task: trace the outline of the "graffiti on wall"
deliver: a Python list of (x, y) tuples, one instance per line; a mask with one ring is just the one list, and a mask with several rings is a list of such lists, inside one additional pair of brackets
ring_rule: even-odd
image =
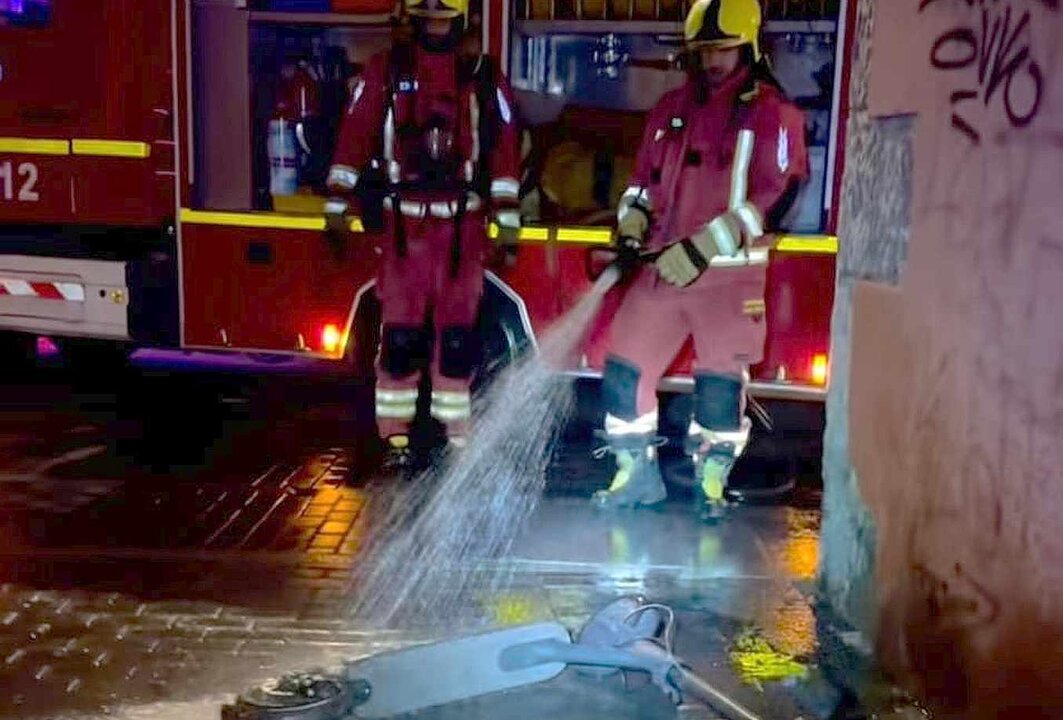
[[(972, 9), (977, 5), (980, 12), (971, 12), (971, 20), (949, 28), (937, 37), (930, 50), (929, 61), (934, 70), (955, 73), (964, 79), (950, 95), (952, 127), (975, 145), (981, 144), (982, 133), (969, 116), (972, 105), (980, 101), (984, 107), (1002, 109), (1012, 127), (1021, 128), (1028, 126), (1037, 116), (1040, 109), (1044, 90), (1045, 74), (1031, 47), (1031, 4), (1055, 12), (1059, 10), (1060, 0), (959, 0)], [(919, 0), (919, 12), (923, 13), (927, 8), (943, 4), (943, 0)]]

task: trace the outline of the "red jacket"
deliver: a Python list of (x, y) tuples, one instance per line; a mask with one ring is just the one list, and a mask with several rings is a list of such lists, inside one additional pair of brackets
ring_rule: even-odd
[[(384, 52), (373, 57), (352, 91), (342, 123), (329, 177), (329, 186), (336, 191), (354, 191), (360, 174), (372, 158), (395, 157), (389, 170), (394, 183), (410, 172), (408, 167), (400, 167), (403, 156), (399, 128), (405, 119), (392, 117), (399, 113), (420, 126), (436, 115), (446, 116), (456, 129), (455, 151), (461, 162), (460, 173), (467, 183), (475, 173), (480, 159), (479, 129), (475, 117), (477, 113), (491, 113), (495, 118), (494, 138), (487, 159), (491, 198), (498, 204), (517, 204), (520, 172), (520, 140), (513, 95), (500, 73), (494, 80), (493, 107), (481, 109), (477, 94), (477, 81), (459, 83), (454, 53), (431, 53), (417, 47), (409, 74), (402, 77), (413, 82), (394, 83), (390, 53)], [(454, 193), (426, 192), (414, 189), (403, 193), (403, 200), (452, 200)]]
[(666, 94), (648, 116), (631, 186), (625, 196), (628, 200), (642, 191), (652, 219), (648, 236), (648, 248), (657, 249), (700, 232), (712, 219), (736, 209), (746, 232), (755, 238), (764, 232), (752, 232), (758, 219), (762, 227), (765, 218), (793, 184), (808, 177), (808, 164), (803, 113), (771, 85), (750, 82), (749, 71), (742, 71), (714, 90), (706, 104), (697, 105), (693, 81)]

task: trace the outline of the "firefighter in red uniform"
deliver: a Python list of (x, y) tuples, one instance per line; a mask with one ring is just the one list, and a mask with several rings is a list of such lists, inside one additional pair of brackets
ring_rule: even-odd
[(715, 515), (722, 504), (729, 472), (749, 441), (750, 421), (744, 416), (747, 368), (761, 359), (765, 343), (764, 298), (767, 256), (764, 237), (791, 205), (808, 170), (803, 113), (785, 99), (760, 52), (761, 11), (758, 0), (696, 0), (685, 21), (688, 83), (665, 95), (649, 115), (632, 182), (619, 203), (617, 240), (621, 247), (659, 256), (636, 276), (613, 323), (603, 386), (606, 415), (604, 433), (618, 465), (611, 487), (595, 494), (596, 503), (605, 507), (652, 505), (666, 498), (657, 459), (657, 384), (689, 336), (693, 338), (696, 355), (694, 414), (687, 441), (706, 515)]
[(392, 49), (371, 59), (351, 94), (329, 176), (330, 189), (345, 199), (329, 201), (330, 225), (343, 227), (347, 196), (358, 197), (364, 223), (384, 231), (386, 240), (376, 289), (382, 306), (382, 345), (378, 360), (376, 396), (377, 422), (393, 459), (401, 459), (408, 453), (410, 425), (418, 402), (418, 359), (431, 358), (431, 416), (443, 423), (452, 442), (460, 445), (471, 413), (470, 381), (477, 367), (482, 343), (476, 328), (484, 278), (483, 257), (487, 247), (487, 219), (493, 219), (506, 237), (520, 230), (518, 205), (520, 148), (512, 93), (487, 56), (468, 54), (469, 0), (404, 0), (414, 42), (399, 41)]

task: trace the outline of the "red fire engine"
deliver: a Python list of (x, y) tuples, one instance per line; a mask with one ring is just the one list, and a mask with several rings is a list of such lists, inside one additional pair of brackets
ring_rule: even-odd
[[(321, 187), (348, 85), (364, 59), (391, 43), (391, 1), (344, 0), (0, 0), (0, 336), (104, 340), (129, 348), (154, 347), (301, 355), (348, 361), (358, 373), (369, 372), (378, 337), (373, 282), (378, 253), (372, 237), (357, 234), (343, 253), (324, 240)], [(489, 274), (483, 314), (489, 352), (496, 357), (520, 352), (588, 287), (588, 253), (610, 243), (610, 189), (624, 186), (625, 159), (637, 142), (640, 116), (675, 79), (667, 65), (684, 7), (683, 1), (487, 0), (483, 20), (483, 44), (508, 74), (529, 133), (530, 222)], [(767, 0), (765, 33), (781, 82), (810, 116), (812, 178), (771, 255), (766, 308), (770, 331), (765, 361), (754, 370), (753, 395), (809, 400), (824, 398), (834, 281), (835, 229), (847, 92), (847, 42), (852, 30), (843, 0)], [(593, 336), (577, 374), (594, 376), (601, 363)], [(688, 384), (689, 354), (676, 363), (670, 389)]]

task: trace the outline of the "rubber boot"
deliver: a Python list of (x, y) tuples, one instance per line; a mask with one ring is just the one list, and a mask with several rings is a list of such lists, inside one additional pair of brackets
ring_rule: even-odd
[(414, 459), (409, 435), (401, 434), (396, 434), (388, 437), (385, 442), (385, 453), (382, 462), (383, 472), (400, 474), (407, 472), (412, 468)]
[(707, 444), (697, 435), (688, 438), (688, 451), (692, 456), (695, 474), (696, 494), (700, 517), (705, 520), (716, 520), (722, 517), (728, 504), (725, 495), (728, 479), (737, 459), (737, 449), (733, 443)]
[(439, 467), (456, 461), (468, 444), (467, 437), (460, 435), (447, 435), (445, 443), (436, 444), (428, 454), (426, 461), (428, 466)]
[(653, 435), (598, 435), (607, 440), (608, 444), (595, 453), (597, 458), (609, 452), (616, 456), (617, 470), (608, 489), (596, 492), (592, 499), (595, 506), (604, 509), (613, 509), (655, 505), (664, 501), (667, 495), (657, 460), (657, 450), (662, 441)]

